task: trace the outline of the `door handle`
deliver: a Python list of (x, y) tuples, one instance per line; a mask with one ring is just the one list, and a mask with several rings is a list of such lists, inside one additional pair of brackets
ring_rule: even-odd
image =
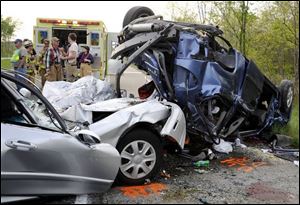
[(19, 140), (17, 141), (7, 141), (5, 144), (9, 147), (15, 149), (26, 151), (33, 150), (37, 148), (37, 146), (31, 143), (24, 141)]

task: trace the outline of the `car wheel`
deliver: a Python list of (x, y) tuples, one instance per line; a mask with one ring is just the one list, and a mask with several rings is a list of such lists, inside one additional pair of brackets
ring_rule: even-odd
[(141, 17), (145, 17), (154, 15), (154, 12), (150, 9), (146, 7), (138, 6), (131, 8), (126, 14), (123, 21), (123, 28), (129, 24), (131, 22), (136, 19)]
[(289, 80), (283, 80), (280, 85), (279, 88), (280, 91), (281, 105), (280, 109), (285, 115), (290, 116), (290, 113), (292, 109), (292, 106), (294, 94), (293, 83)]
[(162, 160), (162, 145), (159, 139), (155, 134), (147, 130), (137, 129), (132, 131), (127, 134), (121, 139), (117, 145), (117, 149), (121, 156), (121, 164), (117, 178), (117, 182), (124, 184), (143, 184), (146, 179), (150, 179), (154, 177), (158, 172), (160, 168)]

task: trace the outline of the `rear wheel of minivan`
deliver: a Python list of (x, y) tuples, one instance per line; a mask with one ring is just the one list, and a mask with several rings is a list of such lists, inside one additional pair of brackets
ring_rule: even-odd
[(134, 185), (139, 184), (143, 184), (146, 179), (150, 179), (154, 177), (158, 172), (160, 168), (162, 161), (162, 145), (160, 140), (157, 135), (150, 131), (142, 129), (135, 129), (127, 134), (119, 141), (117, 145), (117, 149), (121, 156), (121, 164), (117, 178), (117, 182), (123, 184), (130, 184)]
[(294, 94), (294, 90), (292, 81), (288, 80), (283, 80), (279, 86), (280, 94), (280, 99), (281, 103), (280, 110), (285, 116), (289, 118), (292, 108), (293, 98)]

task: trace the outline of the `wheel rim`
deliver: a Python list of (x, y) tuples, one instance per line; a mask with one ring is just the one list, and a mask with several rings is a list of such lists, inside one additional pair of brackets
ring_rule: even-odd
[(120, 169), (123, 174), (127, 177), (133, 179), (139, 179), (144, 177), (150, 173), (153, 169), (155, 165), (156, 159), (156, 154), (155, 150), (151, 144), (145, 141), (141, 140), (136, 140), (138, 141), (134, 141), (129, 144), (122, 150), (121, 155), (121, 164)]
[(289, 108), (291, 106), (293, 98), (293, 92), (292, 87), (290, 87), (288, 92), (287, 99), (287, 107)]

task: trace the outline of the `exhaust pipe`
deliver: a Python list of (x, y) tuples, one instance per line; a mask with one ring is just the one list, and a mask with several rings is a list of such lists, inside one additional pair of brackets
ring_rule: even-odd
[(163, 27), (157, 24), (151, 23), (146, 23), (144, 24), (136, 24), (130, 25), (128, 26), (128, 30), (130, 30), (134, 32), (154, 32), (159, 31), (163, 29)]

